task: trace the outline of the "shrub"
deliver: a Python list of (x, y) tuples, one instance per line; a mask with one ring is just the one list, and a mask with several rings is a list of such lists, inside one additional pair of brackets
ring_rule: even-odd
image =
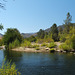
[(9, 49), (15, 48), (20, 46), (20, 42), (16, 39), (14, 42), (10, 43), (9, 44)]
[(52, 42), (48, 45), (49, 48), (53, 48), (57, 45), (53, 42)]
[(21, 44), (22, 47), (31, 48), (32, 47), (31, 42), (30, 42), (26, 40)]
[(36, 44), (31, 46), (33, 47), (31, 48), (35, 48), (40, 46)]
[(71, 45), (72, 49), (74, 49), (75, 51), (75, 34), (73, 37), (72, 35), (71, 41)]
[(43, 43), (44, 41), (44, 39), (37, 39), (37, 41), (35, 42), (39, 43)]
[(45, 41), (48, 42), (46, 43), (53, 42), (55, 41), (51, 38), (46, 38)]
[(36, 47), (36, 50), (40, 50), (40, 48), (38, 47)]
[(37, 43), (44, 43), (47, 42), (45, 43), (53, 42), (55, 41), (51, 38), (47, 38), (45, 39), (37, 39)]
[(64, 43), (65, 44), (61, 44), (59, 47), (59, 48), (64, 50), (67, 51), (71, 50), (70, 46)]
[(52, 48), (51, 47), (50, 52), (55, 52), (55, 50), (56, 49)]
[(20, 71), (19, 73), (18, 70), (16, 69), (16, 65), (14, 63), (12, 64), (9, 62), (5, 63), (5, 60), (4, 60), (1, 68), (0, 69), (0, 75), (21, 75)]
[(48, 44), (44, 43), (42, 44), (40, 45), (42, 46), (48, 46)]

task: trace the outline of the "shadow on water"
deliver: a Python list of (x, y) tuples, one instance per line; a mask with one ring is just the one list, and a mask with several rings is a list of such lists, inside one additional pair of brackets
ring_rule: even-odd
[(5, 50), (4, 53), (4, 57), (8, 57), (7, 58), (8, 61), (12, 60), (12, 62), (15, 62), (16, 66), (18, 69), (22, 74), (23, 75), (75, 75), (75, 70), (74, 72), (75, 68), (75, 55), (68, 53), (67, 54), (63, 53), (28, 53), (22, 52), (8, 51)]
[(5, 50), (3, 51), (4, 53), (4, 57), (6, 57), (7, 61), (17, 62), (22, 61), (22, 53), (20, 52), (13, 51), (9, 50)]

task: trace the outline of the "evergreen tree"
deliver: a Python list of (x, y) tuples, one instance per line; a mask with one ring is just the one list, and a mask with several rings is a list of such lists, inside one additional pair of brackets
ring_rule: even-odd
[(45, 35), (45, 31), (43, 30), (41, 28), (37, 34), (37, 37), (43, 39)]
[(52, 35), (52, 39), (55, 41), (58, 41), (58, 29), (56, 24), (53, 24), (53, 26), (51, 28), (50, 34)]
[(67, 25), (71, 23), (72, 19), (72, 17), (68, 11), (66, 20), (64, 20), (65, 24)]

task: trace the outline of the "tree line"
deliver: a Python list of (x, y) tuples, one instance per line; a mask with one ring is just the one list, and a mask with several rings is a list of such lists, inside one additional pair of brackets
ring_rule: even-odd
[[(68, 44), (70, 44), (71, 41), (73, 46), (74, 43), (74, 47), (75, 46), (74, 42), (75, 44), (75, 38), (74, 40), (75, 34), (75, 23), (71, 23), (72, 19), (72, 17), (68, 11), (66, 19), (64, 20), (64, 24), (61, 26), (56, 26), (58, 25), (54, 23), (51, 27), (49, 32), (47, 32), (41, 29), (37, 32), (37, 36), (32, 36), (28, 38), (23, 38), (23, 37), (19, 31), (20, 30), (18, 30), (15, 28), (8, 28), (4, 35), (2, 40), (0, 40), (0, 44), (2, 44), (6, 45), (6, 48), (11, 49), (17, 47), (19, 47), (21, 43), (25, 40), (32, 42), (39, 42), (37, 43), (48, 42), (46, 43), (50, 42), (54, 42), (52, 41), (57, 42), (55, 41), (66, 42)], [(3, 28), (3, 27), (1, 24), (0, 27), (1, 31)]]

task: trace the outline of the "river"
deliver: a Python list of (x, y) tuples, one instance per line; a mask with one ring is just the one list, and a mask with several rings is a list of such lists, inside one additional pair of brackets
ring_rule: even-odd
[(10, 61), (8, 60), (12, 60), (12, 64), (14, 62), (16, 64), (16, 68), (18, 68), (18, 69), (21, 73), (21, 75), (75, 75), (75, 55), (74, 54), (66, 53), (68, 54), (64, 53), (29, 53), (21, 52), (9, 51), (3, 50), (5, 51), (1, 50), (0, 51), (0, 67), (1, 65), (3, 60), (7, 55), (7, 60)]

